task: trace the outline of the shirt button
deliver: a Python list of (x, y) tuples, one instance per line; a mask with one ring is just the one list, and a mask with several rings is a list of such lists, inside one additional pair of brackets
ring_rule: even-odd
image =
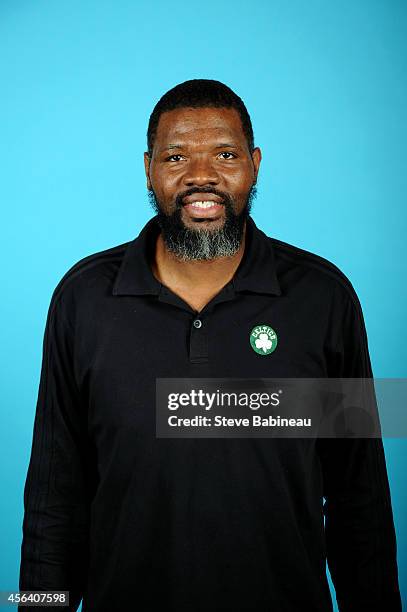
[(202, 324), (202, 321), (199, 319), (197, 319), (193, 321), (193, 323), (194, 327), (198, 329), (201, 328)]

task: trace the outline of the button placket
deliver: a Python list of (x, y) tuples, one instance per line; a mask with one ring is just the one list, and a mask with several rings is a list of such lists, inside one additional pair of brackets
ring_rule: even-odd
[(195, 363), (208, 362), (208, 349), (207, 324), (207, 319), (205, 322), (205, 326), (201, 318), (197, 317), (192, 322), (190, 333), (190, 361)]

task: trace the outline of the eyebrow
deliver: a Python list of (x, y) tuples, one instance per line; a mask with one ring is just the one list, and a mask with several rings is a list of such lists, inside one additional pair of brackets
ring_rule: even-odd
[[(170, 144), (168, 145), (159, 151), (164, 152), (165, 151), (180, 148), (184, 148), (182, 147), (186, 145), (178, 144)], [(237, 145), (230, 143), (220, 143), (215, 146), (215, 148), (225, 148), (223, 147), (232, 148), (238, 148)]]

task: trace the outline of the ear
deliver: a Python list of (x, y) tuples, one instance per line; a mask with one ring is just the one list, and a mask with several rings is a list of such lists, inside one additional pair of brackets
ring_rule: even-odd
[(259, 147), (255, 147), (252, 152), (252, 155), (251, 153), (254, 169), (254, 184), (256, 184), (260, 166), (261, 161), (262, 157), (261, 151)]
[(150, 163), (151, 160), (148, 152), (144, 152), (144, 161), (145, 171), (147, 182), (147, 189), (151, 191), (152, 187), (149, 175)]

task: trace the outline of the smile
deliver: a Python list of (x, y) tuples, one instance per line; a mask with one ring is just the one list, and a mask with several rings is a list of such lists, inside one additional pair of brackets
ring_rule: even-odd
[(190, 202), (184, 205), (184, 210), (191, 218), (197, 221), (210, 220), (218, 219), (224, 209), (223, 205), (215, 201), (211, 200), (195, 200), (197, 201)]

